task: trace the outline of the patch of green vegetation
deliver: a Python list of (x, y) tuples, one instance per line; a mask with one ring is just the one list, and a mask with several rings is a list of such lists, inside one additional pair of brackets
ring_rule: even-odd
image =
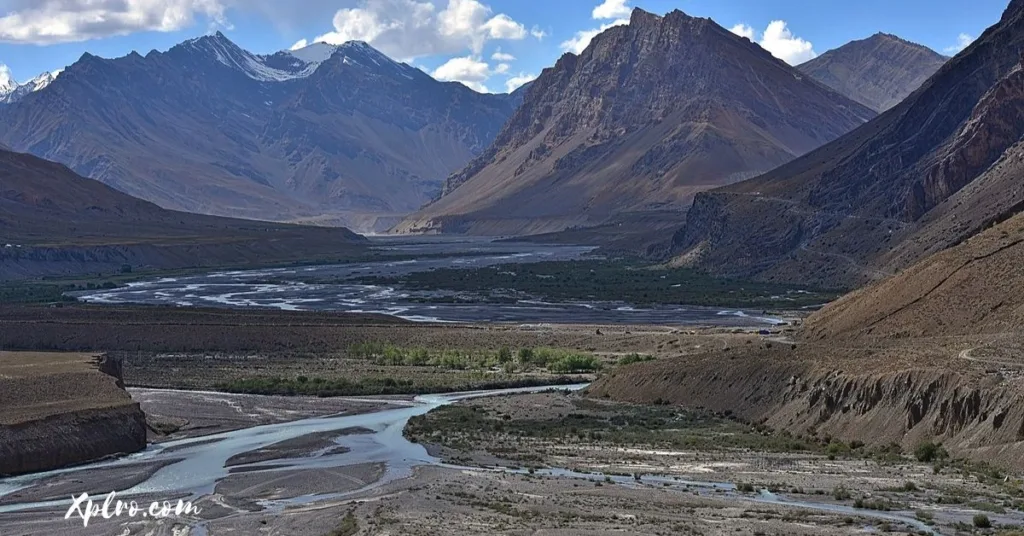
[(76, 300), (63, 294), (66, 292), (85, 289), (73, 284), (41, 284), (37, 283), (27, 284), (7, 283), (0, 286), (0, 303), (7, 304), (27, 304), (73, 302)]
[(359, 525), (357, 520), (353, 513), (349, 512), (342, 520), (341, 524), (327, 536), (353, 536), (359, 532)]
[(358, 380), (314, 378), (303, 376), (295, 378), (267, 377), (253, 377), (218, 383), (215, 388), (220, 391), (235, 393), (268, 395), (329, 397), (336, 396), (386, 395), (436, 393), (491, 389), (502, 389), (580, 383), (582, 378), (568, 376), (548, 377), (529, 377), (490, 374), (447, 379), (435, 382), (387, 377), (366, 377)]
[(990, 520), (987, 515), (982, 514), (978, 514), (973, 517), (973, 523), (975, 527), (984, 529), (993, 527)]
[[(470, 269), (447, 268), (392, 277), (366, 277), (359, 280), (364, 283), (382, 285), (399, 285), (418, 290), (444, 290), (478, 295), (484, 301), (509, 301), (512, 293), (543, 299), (561, 301), (583, 300), (592, 301), (622, 301), (634, 304), (681, 304), (734, 307), (781, 308), (793, 309), (827, 302), (837, 297), (836, 293), (785, 285), (718, 278), (687, 268), (663, 268), (628, 260), (577, 260), (503, 265)], [(430, 300), (465, 301), (463, 295)]]
[(545, 442), (609, 444), (619, 446), (641, 445), (659, 448), (702, 450), (746, 449), (771, 452), (820, 451), (820, 446), (803, 442), (783, 434), (776, 434), (701, 411), (664, 407), (601, 403), (584, 399), (572, 400), (576, 410), (565, 416), (511, 419), (508, 415), (477, 406), (457, 404), (441, 407), (423, 416), (413, 417), (405, 429), (406, 436), (415, 441), (436, 443), (456, 449), (469, 450), (491, 442), (500, 451), (493, 454), (522, 461), (522, 452), (515, 447), (516, 441), (536, 439)]
[(508, 348), (502, 348), (496, 351), (480, 350), (473, 351), (450, 349), (437, 350), (423, 347), (407, 348), (384, 342), (367, 342), (354, 345), (349, 349), (349, 356), (369, 360), (378, 365), (387, 366), (409, 366), (434, 367), (449, 370), (501, 370), (507, 373), (542, 370), (557, 374), (590, 373), (600, 371), (604, 364), (596, 357), (590, 354), (554, 348), (522, 348), (515, 354)]
[(928, 463), (935, 461), (939, 461), (948, 458), (948, 453), (941, 445), (931, 442), (925, 442), (918, 445), (915, 449), (914, 454), (918, 461)]

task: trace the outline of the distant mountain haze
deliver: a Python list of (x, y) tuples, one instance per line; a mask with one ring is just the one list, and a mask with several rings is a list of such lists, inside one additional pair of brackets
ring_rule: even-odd
[(338, 258), (348, 252), (362, 252), (366, 239), (343, 228), (310, 227), (208, 216), (167, 210), (115, 190), (97, 181), (79, 176), (65, 166), (30, 155), (0, 149), (0, 280), (30, 278), (51, 275), (73, 275), (117, 272), (126, 265), (132, 268), (183, 268), (205, 266), (236, 266), (248, 263), (292, 262), (320, 258)]
[(697, 192), (766, 172), (852, 130), (876, 115), (874, 111), (813, 80), (748, 40), (735, 35), (711, 21), (674, 11), (662, 17), (636, 9), (628, 25), (612, 27), (599, 34), (580, 55), (566, 54), (538, 77), (524, 95), (524, 100), (489, 148), (446, 182), (443, 196), (397, 226), (395, 232), (436, 232), (493, 235), (532, 234), (603, 223), (623, 211), (685, 209)]
[(521, 94), (505, 95), (479, 94), (458, 83), (440, 82), (417, 69), (394, 61), (361, 41), (336, 46), (318, 43), (299, 50), (264, 56), (250, 54), (219, 33), (184, 42), (163, 53), (135, 54), (110, 60), (87, 54), (52, 81), (45, 91), (31, 92), (9, 106), (0, 107), (0, 141), (12, 148), (64, 163), (77, 172), (169, 209), (254, 219), (351, 225), (369, 231), (417, 208), (440, 192), (442, 181), (487, 147), (517, 104)]
[(918, 88), (944, 64), (947, 58), (925, 47), (888, 34), (878, 33), (866, 39), (854, 41), (836, 49), (827, 52), (797, 67), (801, 71), (850, 98), (878, 112), (882, 112), (896, 105)]

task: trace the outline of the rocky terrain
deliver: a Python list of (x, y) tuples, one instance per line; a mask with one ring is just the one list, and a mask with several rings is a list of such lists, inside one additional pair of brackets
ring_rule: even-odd
[(363, 250), (364, 238), (342, 228), (305, 227), (204, 216), (171, 211), (121, 193), (99, 182), (81, 177), (64, 166), (25, 154), (14, 153), (0, 149), (0, 280), (118, 272), (124, 267), (158, 269), (210, 266), (236, 266), (244, 264), (337, 258)]
[(808, 318), (796, 340), (771, 339), (678, 359), (637, 365), (609, 374), (596, 383), (591, 394), (648, 403), (659, 400), (735, 413), (745, 419), (806, 436), (828, 436), (878, 445), (894, 442), (908, 449), (927, 441), (941, 442), (952, 453), (1020, 470), (1024, 444), (1024, 413), (1021, 396), (1024, 391), (1024, 363), (1022, 359), (1024, 315), (1020, 266), (1024, 256), (1024, 216), (1018, 215), (948, 250), (932, 255), (886, 280), (844, 296)]
[(950, 60), (912, 96), (863, 127), (797, 160), (755, 179), (698, 195), (688, 213), (685, 227), (675, 234), (672, 248), (678, 263), (701, 267), (718, 274), (807, 282), (836, 287), (852, 287), (893, 274), (929, 254), (945, 249), (1018, 212), (1024, 204), (1019, 183), (1024, 125), (1020, 117), (1023, 89), (1021, 56), (1024, 51), (1024, 1), (1013, 0), (998, 23), (986, 31), (974, 44)]
[(797, 67), (801, 71), (846, 96), (880, 113), (892, 108), (918, 88), (946, 62), (947, 58), (928, 48), (890, 34), (878, 33), (868, 38), (854, 41), (823, 54)]
[(59, 354), (0, 352), (0, 476), (42, 471), (95, 460), (106, 456), (135, 452), (146, 447), (146, 428), (145, 415), (124, 389), (119, 362), (87, 354)]
[(636, 9), (628, 25), (610, 28), (598, 35), (580, 55), (567, 54), (543, 72), (526, 93), (524, 101), (486, 151), (446, 181), (442, 198), (412, 215), (394, 230), (398, 232), (438, 232), (495, 235), (532, 234), (600, 224), (625, 211), (678, 210), (686, 206), (696, 192), (745, 179), (783, 164), (861, 125), (876, 113), (805, 76), (752, 43), (706, 19), (694, 18), (676, 10), (662, 17)]
[(66, 164), (79, 173), (169, 209), (224, 216), (281, 221), (300, 221), (374, 229), (378, 219), (412, 211), (438, 193), (443, 179), (486, 148), (516, 106), (520, 95), (481, 95), (460, 84), (438, 82), (420, 70), (392, 60), (363, 42), (335, 46), (320, 43), (295, 51), (259, 57), (242, 49), (218, 33), (184, 42), (165, 52), (135, 53), (112, 60), (86, 54), (45, 87), (0, 110), (0, 144)]

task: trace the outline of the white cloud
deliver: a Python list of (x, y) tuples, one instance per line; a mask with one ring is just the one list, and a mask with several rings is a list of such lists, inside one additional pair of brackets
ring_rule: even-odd
[(508, 62), (513, 61), (516, 59), (513, 55), (506, 53), (502, 52), (499, 47), (492, 55), (490, 59), (501, 62)]
[(499, 14), (484, 23), (483, 28), (487, 30), (489, 35), (493, 39), (502, 39), (519, 40), (525, 38), (527, 32), (524, 26), (504, 14)]
[(592, 10), (592, 18), (598, 20), (614, 19), (611, 23), (602, 24), (599, 28), (577, 31), (573, 37), (559, 44), (563, 51), (579, 54), (589, 45), (593, 38), (602, 32), (614, 26), (625, 25), (629, 24), (629, 18), (632, 8), (627, 5), (629, 0), (602, 0), (604, 1)]
[(504, 83), (507, 91), (509, 92), (534, 79), (536, 75), (520, 73), (514, 76), (509, 76), (511, 66), (507, 63), (499, 63), (493, 67), (479, 57), (471, 55), (451, 58), (431, 72), (432, 76), (438, 80), (459, 82), (476, 91), (484, 93), (491, 92), (486, 83), (496, 75), (502, 75), (507, 78)]
[(538, 26), (534, 25), (530, 30), (530, 34), (539, 41), (543, 41), (544, 38), (548, 35), (547, 32), (542, 29)]
[(975, 38), (965, 33), (959, 33), (956, 44), (945, 48), (944, 52), (951, 55), (954, 55), (960, 52), (969, 46), (975, 39)]
[(742, 37), (744, 37), (752, 41), (755, 41), (755, 30), (751, 26), (744, 24), (737, 24), (730, 29), (731, 32)]
[(456, 54), (467, 50), (478, 56), (488, 40), (518, 40), (526, 37), (527, 31), (523, 25), (504, 14), (491, 15), (493, 9), (477, 0), (451, 0), (441, 9), (432, 1), (410, 0), (363, 0), (362, 7), (339, 9), (333, 17), (334, 30), (313, 40), (337, 44), (351, 40), (365, 41), (387, 54), (402, 60), (441, 54)]
[(305, 48), (308, 46), (308, 41), (305, 39), (301, 39), (291, 46), (289, 50), (295, 51), (300, 49)]
[(594, 8), (592, 12), (592, 18), (600, 20), (603, 19), (616, 19), (627, 18), (631, 15), (632, 8), (627, 5), (628, 0), (604, 0), (603, 3)]
[(731, 28), (731, 32), (755, 42), (776, 57), (792, 65), (798, 65), (818, 56), (813, 49), (812, 43), (796, 36), (789, 30), (785, 21), (781, 20), (772, 20), (761, 36), (760, 40), (756, 40), (757, 32), (747, 24), (737, 24)]
[(510, 93), (527, 83), (535, 80), (537, 75), (520, 73), (519, 75), (509, 78), (505, 83), (506, 92)]
[(478, 58), (470, 56), (456, 57), (450, 59), (433, 71), (432, 76), (438, 80), (459, 82), (479, 92), (489, 92), (484, 83), (489, 79), (492, 73), (489, 65)]
[(0, 93), (6, 93), (18, 86), (9, 67), (4, 64), (0, 63)]
[(210, 25), (231, 28), (225, 16), (227, 0), (3, 0), (0, 14), (0, 42), (46, 44), (73, 42), (145, 31), (171, 32), (192, 26), (199, 18), (205, 18)]
[(602, 32), (612, 27), (629, 24), (629, 19), (619, 19), (610, 23), (601, 25), (601, 28), (579, 31), (571, 38), (561, 43), (561, 47), (563, 51), (579, 54), (589, 45), (592, 39)]

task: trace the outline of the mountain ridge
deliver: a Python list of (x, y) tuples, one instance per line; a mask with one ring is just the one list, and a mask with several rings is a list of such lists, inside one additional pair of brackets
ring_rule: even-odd
[(897, 104), (919, 87), (944, 64), (947, 58), (928, 48), (893, 35), (879, 32), (867, 38), (853, 41), (823, 54), (798, 66), (799, 70), (852, 99), (879, 112), (883, 112)]
[(71, 275), (119, 270), (126, 264), (135, 268), (176, 268), (295, 261), (329, 257), (338, 258), (363, 249), (367, 240), (344, 228), (309, 227), (207, 216), (167, 210), (113, 189), (97, 181), (79, 176), (66, 166), (30, 155), (0, 149), (0, 243), (0, 280), (30, 278), (48, 275)]
[[(1016, 153), (1008, 152), (1024, 135), (1024, 123), (1014, 121), (1023, 91), (1019, 67), (1024, 46), (1024, 1), (1013, 0), (999, 21), (900, 104), (855, 131), (799, 159), (759, 177), (696, 196), (684, 226), (672, 239), (676, 261), (720, 274), (771, 280), (796, 280), (820, 285), (850, 287), (886, 277), (930, 253), (949, 247), (1020, 208), (1021, 193), (1012, 181)], [(998, 183), (1002, 188), (983, 186)]]
[[(182, 42), (165, 52), (136, 53), (107, 61), (87, 52), (48, 87), (0, 110), (1, 142), (17, 150), (66, 163), (76, 171), (164, 207), (198, 213), (279, 221), (306, 221), (357, 226), (372, 231), (378, 219), (406, 213), (435, 196), (444, 177), (461, 166), (494, 137), (518, 100), (519, 96), (479, 94), (460, 84), (439, 82), (419, 70), (391, 60), (364, 43), (353, 42), (337, 46), (316, 44), (313, 51), (291, 51), (262, 56), (246, 52), (219, 33)], [(301, 109), (302, 96), (320, 92), (318, 113)], [(424, 118), (412, 130), (408, 118), (414, 115)], [(358, 84), (375, 88), (376, 93), (363, 90)], [(426, 152), (429, 156), (405, 158)]]
[(580, 55), (565, 54), (534, 81), (521, 104), (486, 151), (448, 179), (442, 197), (396, 227), (395, 232), (467, 232), (473, 234), (527, 234), (557, 231), (573, 226), (602, 224), (615, 212), (663, 209), (685, 205), (696, 191), (739, 180), (774, 167), (808, 151), (873, 117), (875, 113), (801, 74), (766, 51), (706, 19), (691, 17), (677, 10), (662, 17), (635, 8), (628, 25), (612, 27), (597, 35)]

